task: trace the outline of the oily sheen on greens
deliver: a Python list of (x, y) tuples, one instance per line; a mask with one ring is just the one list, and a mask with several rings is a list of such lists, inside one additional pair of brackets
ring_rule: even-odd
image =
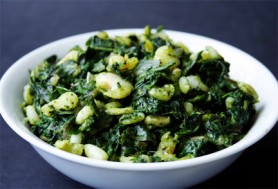
[[(229, 78), (229, 63), (211, 47), (207, 47), (195, 53), (190, 52), (185, 45), (171, 40), (160, 26), (156, 31), (147, 26), (142, 34), (133, 34), (111, 37), (105, 32), (100, 32), (87, 40), (85, 49), (78, 47), (73, 47), (65, 57), (58, 57), (54, 55), (45, 59), (39, 66), (30, 72), (29, 82), (24, 89), (24, 97), (23, 110), (26, 116), (26, 121), (30, 126), (32, 132), (46, 142), (68, 152), (93, 158), (85, 150), (84, 146), (91, 144), (104, 151), (106, 160), (128, 162), (154, 162), (171, 161), (192, 158), (215, 152), (232, 145), (241, 139), (249, 129), (255, 112), (254, 104), (258, 101), (258, 97), (254, 89), (249, 85)], [(70, 105), (61, 106), (63, 94), (76, 95), (75, 107)], [(111, 87), (99, 78), (112, 76), (121, 80)], [(126, 84), (128, 89), (124, 89)]]

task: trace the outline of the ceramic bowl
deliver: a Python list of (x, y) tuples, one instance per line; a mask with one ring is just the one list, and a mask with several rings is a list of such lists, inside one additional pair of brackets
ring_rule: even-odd
[[(234, 79), (248, 83), (252, 85), (258, 93), (260, 102), (256, 105), (257, 112), (255, 121), (251, 129), (244, 138), (232, 146), (217, 152), (192, 159), (171, 162), (149, 163), (126, 163), (95, 160), (84, 157), (77, 156), (58, 149), (44, 142), (34, 135), (23, 121), (24, 116), (20, 106), (23, 100), (22, 93), (23, 87), (28, 81), (29, 70), (35, 68), (42, 60), (51, 55), (55, 54), (60, 57), (66, 53), (70, 48), (76, 45), (84, 46), (86, 40), (96, 32), (82, 34), (62, 39), (43, 46), (29, 53), (14, 63), (6, 72), (3, 76), (0, 83), (0, 109), (2, 116), (7, 123), (17, 134), (30, 143), (39, 154), (50, 164), (62, 173), (75, 180), (87, 185), (98, 188), (183, 188), (192, 186), (212, 177), (224, 169), (237, 159), (244, 150), (254, 144), (268, 133), (275, 124), (278, 118), (278, 87), (277, 80), (265, 66), (257, 60), (244, 52), (234, 47), (219, 41), (198, 35), (175, 31), (166, 30), (166, 32), (174, 41), (181, 42), (187, 45), (192, 52), (201, 51), (207, 44), (213, 47), (231, 64), (230, 71), (230, 77)], [(110, 36), (121, 35), (131, 33), (135, 33), (139, 34), (144, 31), (140, 29), (118, 29), (116, 30), (106, 30)]]

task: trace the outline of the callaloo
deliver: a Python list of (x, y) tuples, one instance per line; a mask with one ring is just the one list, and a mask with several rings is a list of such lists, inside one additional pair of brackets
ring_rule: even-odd
[(258, 96), (255, 90), (249, 84), (234, 80), (229, 77), (229, 64), (213, 47), (207, 46), (199, 52), (192, 53), (184, 44), (172, 41), (160, 26), (156, 31), (147, 26), (142, 34), (131, 34), (123, 36), (110, 37), (106, 32), (101, 31), (87, 40), (85, 49), (75, 46), (64, 57), (59, 58), (55, 55), (47, 58), (34, 69), (30, 71), (29, 83), (24, 87), (23, 93), (24, 101), (22, 105), (26, 121), (30, 126), (31, 131), (46, 142), (60, 149), (74, 154), (96, 159), (126, 162), (157, 162), (181, 160), (197, 157), (217, 151), (230, 146), (240, 140), (249, 130), (252, 119), (256, 112), (254, 104), (258, 102)]

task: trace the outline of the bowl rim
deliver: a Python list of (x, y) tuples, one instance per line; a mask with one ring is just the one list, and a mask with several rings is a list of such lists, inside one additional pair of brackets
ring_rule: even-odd
[[(3, 93), (0, 93), (0, 111), (3, 118), (7, 123), (11, 129), (15, 131), (20, 136), (34, 147), (36, 147), (52, 155), (77, 163), (90, 166), (109, 169), (143, 171), (152, 171), (161, 170), (178, 169), (199, 165), (225, 158), (234, 154), (239, 153), (252, 145), (264, 137), (274, 126), (278, 118), (278, 111), (274, 112), (272, 116), (273, 116), (266, 130), (256, 137), (250, 138), (247, 140), (242, 139), (238, 142), (229, 147), (213, 153), (191, 159), (166, 162), (142, 163), (129, 163), (106, 161), (91, 159), (66, 152), (58, 149), (46, 143), (33, 134), (32, 132), (28, 133), (19, 128), (5, 110), (3, 103), (4, 97)], [(0, 82), (0, 91), (4, 91), (4, 83), (12, 72), (17, 69), (18, 65), (24, 63), (25, 59), (31, 57), (35, 54), (43, 51), (52, 45), (84, 36), (91, 36), (99, 31), (93, 31), (70, 36), (48, 43), (33, 50), (14, 62), (4, 74)], [(201, 39), (208, 39), (216, 43), (222, 44), (247, 56), (260, 65), (263, 70), (272, 78), (273, 84), (277, 83), (275, 87), (278, 95), (278, 84), (276, 79), (272, 73), (259, 61), (245, 52), (224, 42), (208, 37), (196, 34), (186, 32), (171, 30), (163, 30), (170, 36), (175, 34), (182, 35), (186, 35), (200, 38)], [(117, 33), (122, 32), (135, 33), (142, 32), (143, 28), (125, 28), (121, 29), (113, 29), (105, 30), (108, 34), (115, 32)], [(278, 101), (276, 103), (278, 107)]]

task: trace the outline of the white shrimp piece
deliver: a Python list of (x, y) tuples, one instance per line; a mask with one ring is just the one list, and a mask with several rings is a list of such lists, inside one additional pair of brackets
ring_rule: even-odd
[(65, 93), (61, 95), (58, 99), (53, 100), (50, 104), (51, 105), (57, 110), (70, 110), (74, 108), (75, 108), (78, 103), (78, 97), (75, 93), (71, 92), (65, 92)]
[(72, 143), (68, 140), (57, 140), (54, 145), (55, 147), (64, 151), (66, 151), (74, 154), (79, 155), (81, 156), (83, 152), (84, 146), (83, 144), (76, 143)]
[(131, 46), (132, 44), (132, 43), (131, 39), (127, 36), (116, 36), (115, 39), (117, 41), (123, 45), (127, 46)]
[(170, 63), (174, 63), (172, 62), (176, 63), (171, 67), (173, 68), (177, 67), (180, 63), (179, 59), (174, 55), (174, 49), (169, 46), (166, 45), (164, 46), (159, 47), (156, 51), (153, 59), (156, 60), (160, 60), (162, 66), (163, 65)]
[(86, 156), (89, 158), (101, 160), (107, 160), (108, 158), (108, 154), (102, 149), (94, 145), (90, 144), (85, 144), (84, 147), (84, 151)]
[(197, 75), (192, 75), (188, 76), (182, 76), (179, 80), (179, 87), (182, 93), (186, 94), (192, 89), (198, 89), (205, 92), (209, 90), (209, 88), (202, 82), (201, 78)]
[(158, 147), (157, 151), (162, 153), (165, 154), (173, 154), (177, 143), (178, 141), (178, 136), (176, 133), (174, 137), (173, 138), (170, 134), (170, 132), (166, 132), (161, 138), (161, 140)]
[(179, 82), (178, 82), (180, 90), (182, 93), (187, 94), (190, 90), (191, 88), (188, 81), (185, 76), (181, 76), (183, 77), (180, 77)]
[(70, 110), (75, 108), (78, 103), (78, 97), (75, 93), (71, 92), (65, 92), (65, 93), (61, 95), (58, 99), (56, 99), (41, 107), (41, 110), (43, 114), (47, 116), (51, 116), (52, 113), (54, 109), (59, 111), (60, 110)]
[(108, 59), (108, 65), (106, 69), (108, 70), (106, 71), (113, 71), (114, 67), (116, 66), (119, 71), (123, 72), (129, 70), (131, 70), (135, 68), (139, 62), (139, 60), (135, 57), (133, 57), (129, 58), (128, 55), (123, 56), (116, 54), (111, 54)]
[(178, 42), (174, 44), (182, 48), (186, 54), (190, 54), (190, 51), (188, 47), (182, 43), (181, 42)]
[(179, 68), (175, 68), (174, 70), (173, 68), (171, 75), (170, 76), (171, 80), (175, 82), (178, 81), (181, 76), (182, 70)]
[(45, 105), (41, 107), (40, 111), (46, 116), (51, 116), (53, 111), (54, 111), (54, 108), (48, 103), (49, 104), (45, 104)]
[(197, 75), (189, 75), (191, 76), (187, 76), (186, 79), (188, 80), (190, 87), (195, 89), (199, 89), (205, 92), (208, 91), (209, 88), (202, 82), (201, 78)]
[(69, 60), (77, 61), (79, 56), (79, 54), (80, 52), (76, 50), (72, 50), (62, 58), (57, 64), (58, 65), (60, 65), (64, 63)]
[(145, 116), (145, 114), (141, 112), (135, 112), (133, 113), (125, 114), (120, 117), (119, 122), (123, 124), (123, 125), (127, 125), (136, 123), (141, 121), (144, 120)]
[(253, 98), (254, 99), (254, 103), (259, 102), (259, 98), (257, 93), (255, 89), (250, 85), (246, 83), (242, 82), (237, 82), (239, 89), (245, 93), (251, 95)]
[(26, 107), (26, 115), (28, 120), (31, 125), (33, 125), (37, 123), (39, 120), (40, 122), (40, 119), (34, 107), (35, 106), (29, 105)]
[(107, 39), (109, 36), (107, 32), (103, 31), (100, 31), (96, 34), (98, 38), (103, 39)]
[(52, 76), (49, 81), (50, 85), (55, 86), (57, 85), (60, 78), (59, 76), (55, 74), (55, 75)]
[(151, 125), (159, 127), (163, 127), (169, 125), (171, 123), (170, 116), (161, 116), (149, 115), (147, 116), (146, 116), (144, 121), (146, 125)]
[(119, 76), (115, 74), (107, 72), (103, 72), (95, 76), (96, 86), (104, 95), (114, 99), (121, 99), (127, 97), (132, 92), (133, 88), (132, 84), (129, 82), (123, 79)]
[(169, 101), (171, 99), (175, 92), (175, 88), (174, 85), (170, 84), (165, 84), (164, 86), (160, 87), (154, 87), (149, 90), (149, 95), (159, 100), (165, 101)]
[(31, 93), (31, 88), (29, 84), (25, 85), (24, 88), (23, 97), (25, 102), (30, 105), (30, 103), (31, 105), (33, 101), (33, 97)]
[(129, 106), (127, 107), (121, 108), (113, 107), (107, 108), (105, 112), (110, 115), (120, 115), (124, 114), (133, 113), (134, 111), (133, 107)]
[(125, 65), (123, 69), (124, 70), (132, 70), (136, 67), (139, 62), (138, 58), (134, 57), (130, 57), (130, 59), (126, 54), (124, 58), (125, 58), (125, 61), (126, 59)]
[(72, 134), (70, 137), (70, 143), (81, 144), (82, 141), (84, 137), (85, 136), (81, 133), (77, 134)]
[(111, 102), (110, 102), (104, 105), (105, 110), (106, 109), (115, 108), (121, 108), (122, 106), (119, 102), (115, 101)]
[(108, 65), (106, 69), (109, 71), (112, 71), (113, 67), (113, 65), (117, 64), (119, 67), (125, 63), (125, 60), (123, 56), (116, 54), (111, 54), (108, 59)]
[(205, 49), (201, 54), (203, 60), (212, 59), (214, 59), (221, 58), (221, 57), (217, 51), (217, 50), (210, 46), (206, 46)]
[(144, 161), (145, 162), (151, 162), (151, 160), (150, 156), (144, 154), (140, 154), (140, 155), (136, 157), (136, 155), (132, 156), (120, 156), (120, 157), (119, 161), (125, 163), (133, 163), (137, 160), (136, 159), (140, 158), (139, 159)]
[(76, 124), (81, 124), (85, 122), (85, 120), (92, 116), (94, 113), (93, 109), (91, 108), (93, 107), (86, 105), (88, 106), (84, 106), (78, 113), (75, 120)]
[(118, 115), (130, 113), (134, 112), (134, 109), (130, 106), (126, 107), (122, 107), (122, 106), (119, 102), (115, 101), (111, 102), (110, 102), (104, 105), (105, 111), (107, 114), (112, 115)]
[(190, 115), (193, 111), (194, 109), (192, 108), (194, 108), (192, 103), (188, 102), (184, 102), (184, 106), (186, 113)]
[(152, 42), (148, 39), (147, 38), (144, 42), (144, 48), (146, 51), (147, 52), (152, 53), (154, 50), (154, 46)]

